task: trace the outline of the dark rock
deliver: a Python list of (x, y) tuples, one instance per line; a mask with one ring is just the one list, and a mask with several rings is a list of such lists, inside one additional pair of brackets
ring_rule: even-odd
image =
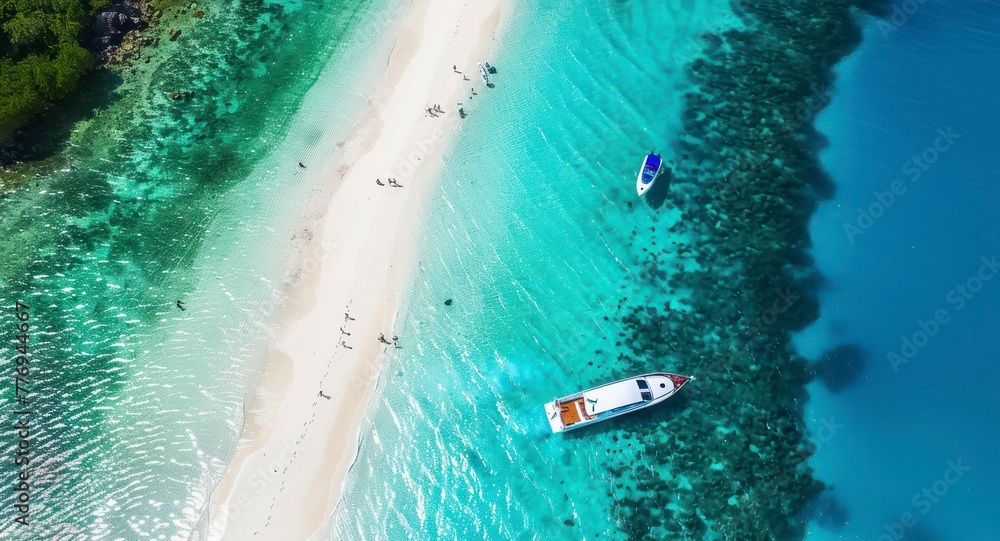
[(193, 92), (189, 91), (179, 92), (175, 91), (168, 93), (168, 97), (173, 100), (178, 100), (187, 99), (193, 96)]
[(205, 12), (201, 10), (197, 10), (199, 11), (196, 11), (191, 15), (195, 18), (200, 19), (204, 17), (205, 16)]
[(107, 50), (119, 46), (127, 34), (135, 30), (140, 30), (146, 28), (147, 24), (143, 20), (141, 11), (138, 6), (125, 2), (118, 2), (107, 6), (96, 12), (92, 18), (87, 32), (88, 36), (87, 42), (94, 53), (101, 59), (106, 59)]
[(453, 300), (449, 298), (450, 299), (445, 300), (444, 303), (447, 306), (451, 306), (453, 302)]
[(173, 28), (171, 28), (170, 31), (170, 36), (169, 40), (174, 42), (181, 33), (181, 30)]

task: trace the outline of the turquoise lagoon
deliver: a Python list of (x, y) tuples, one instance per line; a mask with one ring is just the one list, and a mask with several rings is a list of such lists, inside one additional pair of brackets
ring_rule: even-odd
[[(802, 420), (808, 369), (789, 343), (790, 333), (816, 317), (807, 227), (812, 210), (831, 190), (816, 160), (819, 138), (810, 126), (837, 60), (858, 44), (861, 2), (597, 2), (555, 0), (515, 5), (496, 52), (497, 87), (473, 97), (422, 228), (417, 267), (397, 323), (402, 348), (388, 358), (362, 425), (362, 444), (331, 522), (333, 539), (473, 538), (604, 539), (773, 539), (801, 537), (811, 516), (809, 502), (823, 489), (807, 465), (813, 448)], [(355, 90), (377, 75), (402, 8), (398, 3), (233, 2), (210, 7), (204, 25), (186, 26), (177, 44), (166, 42), (99, 107), (77, 124), (66, 148), (39, 164), (1, 177), (14, 190), (4, 200), (3, 303), (23, 300), (32, 307), (36, 470), (32, 530), (2, 523), (0, 532), (15, 539), (198, 539), (210, 491), (231, 455), (241, 426), (243, 393), (256, 379), (286, 281), (281, 261), (307, 241), (294, 229), (304, 203), (331, 192), (294, 165), (337, 159), (329, 154), (364, 103)], [(566, 393), (633, 373), (657, 370), (684, 372), (699, 378), (670, 404), (586, 431), (551, 438), (540, 404)], [(643, 154), (661, 150), (674, 171), (642, 200), (635, 197), (634, 176)], [(776, 315), (767, 309), (790, 290), (807, 299)], [(2, 395), (0, 410), (9, 423), (12, 396)], [(182, 100), (169, 100), (168, 92), (192, 92)], [(14, 314), (4, 312), (0, 324), (10, 328)]]
[[(330, 153), (365, 103), (356, 90), (381, 74), (372, 58), (387, 55), (401, 7), (388, 2), (231, 2), (213, 4), (199, 23), (182, 14), (163, 25), (184, 24), (182, 35), (175, 43), (164, 40), (93, 109), (84, 111), (63, 148), (43, 161), (4, 172), (2, 302), (0, 321), (13, 352), (15, 301), (29, 305), (31, 366), (25, 406), (31, 408), (29, 526), (14, 523), (16, 491), (4, 490), (0, 538), (22, 540), (195, 539), (212, 490), (225, 468), (242, 428), (244, 391), (257, 378), (271, 334), (271, 316), (286, 294), (285, 260), (306, 244), (295, 228), (309, 199), (332, 190), (298, 168), (298, 160), (312, 165), (339, 158)], [(13, 380), (5, 378), (0, 407), (4, 427), (16, 422)], [(12, 464), (16, 433), (5, 431), (3, 479), (14, 479), (22, 469)], [(169, 92), (190, 93), (182, 100), (169, 99)]]
[[(791, 118), (828, 78), (831, 65), (861, 37), (847, 3), (833, 3), (817, 11), (775, 3), (741, 20), (726, 3), (596, 3), (560, 1), (517, 10), (496, 55), (496, 88), (477, 95), (456, 145), (446, 160), (439, 194), (428, 209), (415, 282), (397, 324), (401, 347), (387, 362), (362, 428), (362, 443), (335, 515), (331, 539), (778, 539), (799, 536), (810, 512), (805, 501), (820, 490), (804, 461), (811, 453), (800, 411), (805, 363), (787, 349), (788, 328), (814, 317), (814, 305), (803, 301), (776, 322), (764, 310), (808, 269), (795, 250), (806, 242), (806, 218), (823, 187), (809, 143), (812, 108), (802, 120)], [(699, 376), (671, 405), (584, 431), (551, 437), (541, 404), (555, 397), (631, 374), (662, 370)], [(636, 197), (633, 179), (644, 154), (661, 149), (675, 171), (643, 200)], [(747, 191), (725, 201), (709, 192)], [(802, 39), (811, 23), (823, 39)]]
[[(543, 2), (530, 10), (518, 4), (496, 54), (496, 88), (475, 95), (455, 147), (446, 160), (439, 193), (427, 210), (417, 271), (397, 328), (403, 348), (388, 360), (362, 429), (363, 442), (334, 519), (333, 539), (467, 538), (574, 538), (616, 531), (609, 495), (616, 481), (607, 462), (626, 445), (617, 443), (621, 430), (594, 430), (581, 437), (551, 437), (541, 404), (557, 396), (623, 375), (617, 323), (609, 321), (622, 297), (639, 294), (646, 280), (636, 262), (646, 251), (646, 239), (673, 247), (665, 228), (680, 220), (678, 209), (653, 210), (635, 195), (635, 172), (649, 148), (669, 152), (670, 134), (679, 132), (683, 93), (690, 88), (683, 68), (699, 51), (697, 35), (739, 25), (724, 2), (685, 7), (678, 3), (603, 5), (587, 2)], [(680, 370), (676, 359), (664, 359), (648, 368)], [(695, 265), (681, 257), (677, 264)], [(665, 264), (676, 259), (664, 253)]]

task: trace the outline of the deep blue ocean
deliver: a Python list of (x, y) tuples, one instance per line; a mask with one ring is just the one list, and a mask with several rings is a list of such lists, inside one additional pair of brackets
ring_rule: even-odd
[(813, 360), (835, 346), (860, 346), (841, 358), (840, 367), (851, 366), (856, 381), (812, 382), (807, 414), (818, 449), (811, 461), (818, 477), (833, 487), (820, 501), (822, 515), (810, 528), (809, 540), (845, 539), (880, 540), (996, 539), (1000, 523), (1000, 466), (995, 459), (1000, 439), (997, 429), (1000, 332), (1000, 284), (995, 266), (1000, 253), (1000, 171), (996, 159), (1000, 114), (996, 100), (1000, 74), (1000, 5), (994, 2), (930, 2), (908, 14), (900, 8), (893, 20), (868, 22), (862, 47), (840, 65), (835, 97), (816, 125), (830, 140), (821, 160), (837, 187), (836, 198), (818, 208), (811, 225), (816, 262), (826, 281), (820, 295), (821, 317), (795, 340), (801, 351)]

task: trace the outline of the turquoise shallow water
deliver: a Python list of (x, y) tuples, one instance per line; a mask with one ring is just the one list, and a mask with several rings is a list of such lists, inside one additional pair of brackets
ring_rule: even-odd
[[(363, 105), (355, 86), (376, 74), (369, 55), (385, 55), (391, 42), (383, 30), (399, 9), (393, 3), (265, 3), (236, 1), (208, 6), (206, 19), (185, 26), (180, 40), (162, 43), (117, 90), (113, 97), (76, 126), (66, 147), (50, 159), (3, 177), (10, 191), (3, 199), (3, 259), (0, 296), (4, 307), (22, 301), (29, 306), (30, 371), (22, 405), (30, 407), (30, 468), (17, 468), (6, 454), (0, 467), (5, 480), (28, 471), (31, 489), (28, 527), (13, 522), (14, 491), (4, 490), (0, 537), (7, 539), (191, 539), (241, 430), (243, 392), (258, 371), (271, 335), (270, 315), (283, 298), (285, 259), (296, 251), (294, 225), (311, 193), (328, 189), (300, 171), (296, 163), (324, 159)], [(16, 421), (12, 378), (0, 397), (0, 417), (6, 426)], [(0, 312), (2, 329), (13, 330), (15, 311)], [(365, 31), (342, 46), (351, 28)], [(173, 91), (191, 93), (179, 101), (168, 98)], [(174, 306), (181, 298), (187, 311)]]
[[(573, 2), (546, 2), (532, 10), (520, 5), (495, 59), (497, 87), (475, 97), (457, 146), (446, 161), (440, 192), (429, 209), (415, 282), (398, 328), (402, 347), (388, 361), (362, 429), (363, 441), (334, 520), (332, 539), (473, 538), (738, 539), (748, 525), (767, 531), (768, 513), (753, 510), (761, 496), (728, 475), (758, 466), (731, 454), (761, 453), (762, 461), (775, 462), (763, 449), (736, 443), (744, 420), (722, 417), (692, 417), (687, 396), (675, 404), (590, 430), (551, 437), (541, 404), (558, 396), (630, 374), (656, 370), (692, 371), (710, 380), (723, 361), (680, 346), (690, 340), (709, 349), (729, 343), (731, 331), (703, 318), (691, 305), (708, 303), (709, 287), (696, 288), (672, 278), (715, 266), (713, 281), (739, 271), (734, 265), (698, 256), (705, 240), (678, 202), (702, 193), (695, 161), (673, 153), (683, 148), (688, 70), (706, 44), (699, 36), (742, 26), (725, 5), (676, 3), (603, 6)], [(689, 176), (653, 204), (635, 197), (634, 177), (642, 158), (649, 149), (660, 149)], [(700, 438), (727, 449), (698, 456), (690, 438)], [(737, 393), (692, 399), (707, 402), (743, 400)], [(734, 518), (739, 507), (755, 519)]]
[[(816, 203), (834, 192), (816, 157), (822, 141), (809, 123), (829, 99), (829, 69), (861, 39), (854, 17), (872, 2), (633, 2), (605, 5), (571, 0), (514, 5), (509, 31), (499, 37), (497, 85), (466, 102), (469, 117), (446, 160), (441, 185), (427, 212), (417, 270), (398, 325), (401, 346), (388, 360), (362, 427), (363, 442), (333, 520), (333, 539), (472, 538), (698, 539), (799, 538), (816, 514), (808, 503), (824, 489), (812, 476), (803, 387), (811, 376), (789, 338), (818, 315), (807, 225)], [(24, 299), (33, 310), (33, 404), (37, 404), (34, 531), (2, 523), (0, 533), (18, 539), (194, 539), (212, 485), (224, 469), (240, 428), (243, 393), (258, 371), (272, 309), (283, 300), (283, 259), (306, 239), (293, 228), (304, 200), (330, 191), (297, 168), (297, 162), (330, 164), (330, 153), (364, 102), (354, 85), (377, 74), (401, 6), (396, 3), (229, 2), (208, 10), (211, 25), (188, 27), (176, 45), (167, 43), (111, 103), (78, 125), (68, 149), (24, 174), (4, 204), (3, 303)], [(669, 404), (579, 433), (550, 437), (540, 404), (559, 396), (625, 375), (669, 369), (699, 377)], [(643, 201), (634, 197), (634, 172), (648, 150), (662, 151), (674, 170)], [(835, 471), (818, 459), (821, 480), (839, 483)], [(2, 395), (0, 415), (10, 422), (11, 397)], [(166, 97), (172, 91), (192, 92), (180, 101)], [(0, 323), (9, 329), (14, 313), (3, 312)]]

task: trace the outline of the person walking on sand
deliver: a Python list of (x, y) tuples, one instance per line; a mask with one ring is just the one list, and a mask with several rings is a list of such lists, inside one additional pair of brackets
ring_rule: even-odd
[(376, 179), (376, 184), (380, 186), (384, 186), (385, 185), (380, 179)]

